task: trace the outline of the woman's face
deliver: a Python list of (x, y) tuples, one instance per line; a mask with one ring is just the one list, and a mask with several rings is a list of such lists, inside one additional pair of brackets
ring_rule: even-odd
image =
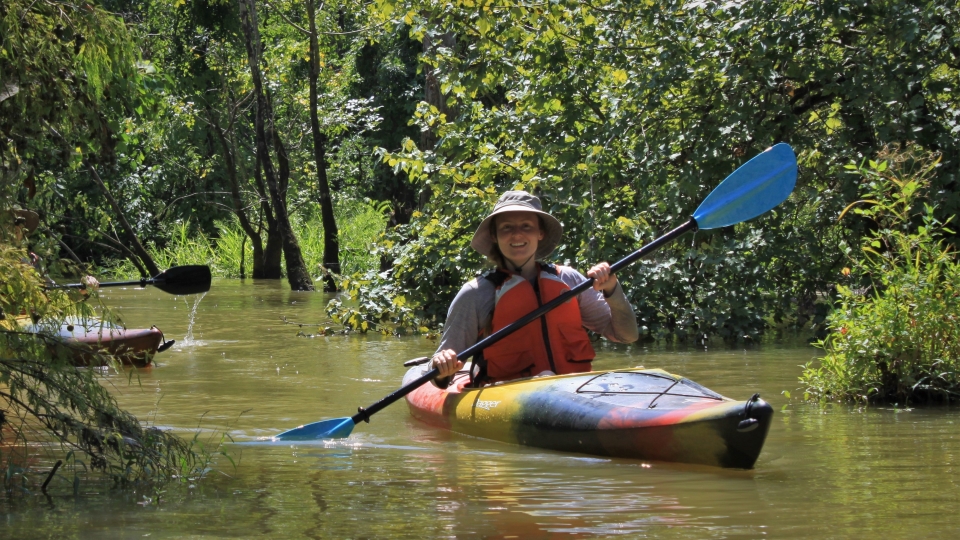
[(537, 250), (538, 244), (544, 237), (544, 233), (540, 228), (537, 214), (532, 212), (516, 211), (514, 212), (506, 212), (495, 217), (496, 233), (496, 242), (501, 252), (507, 260), (517, 268), (532, 259)]

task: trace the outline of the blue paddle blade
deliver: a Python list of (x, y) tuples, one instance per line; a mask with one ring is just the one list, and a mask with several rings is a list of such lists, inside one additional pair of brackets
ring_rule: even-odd
[(308, 440), (338, 438), (345, 438), (350, 435), (354, 427), (355, 423), (353, 419), (349, 417), (314, 422), (280, 433), (273, 438), (276, 440)]
[(731, 174), (706, 198), (693, 215), (699, 229), (712, 229), (724, 227), (754, 218), (776, 207), (787, 198), (795, 186), (797, 174), (797, 162), (794, 152), (788, 144), (779, 143), (751, 159)]

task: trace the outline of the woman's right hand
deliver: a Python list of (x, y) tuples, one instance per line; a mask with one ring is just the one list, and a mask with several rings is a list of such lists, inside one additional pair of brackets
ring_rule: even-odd
[(445, 378), (453, 375), (462, 368), (464, 364), (457, 359), (457, 353), (451, 349), (436, 352), (431, 361), (431, 368), (437, 368), (440, 372), (437, 378)]
[(83, 285), (83, 289), (95, 291), (99, 289), (100, 284), (98, 280), (92, 276), (86, 275), (80, 280)]

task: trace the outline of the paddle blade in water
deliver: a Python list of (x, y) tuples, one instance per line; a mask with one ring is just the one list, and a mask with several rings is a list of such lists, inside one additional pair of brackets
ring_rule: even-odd
[(355, 423), (351, 417), (346, 417), (310, 423), (281, 433), (274, 437), (275, 440), (309, 440), (339, 438), (347, 438), (353, 430)]
[(210, 267), (202, 265), (173, 266), (149, 280), (151, 284), (168, 293), (179, 295), (197, 294), (209, 291), (211, 283), (211, 276)]
[(724, 227), (754, 218), (774, 208), (786, 199), (793, 190), (797, 175), (797, 162), (793, 151), (788, 144), (780, 143), (758, 155), (740, 167), (729, 176), (706, 198), (693, 215), (698, 227), (705, 230)]

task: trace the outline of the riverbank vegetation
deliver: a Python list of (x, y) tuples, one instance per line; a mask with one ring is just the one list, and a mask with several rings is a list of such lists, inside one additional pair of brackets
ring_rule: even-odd
[[(835, 297), (836, 278), (846, 259), (843, 249), (867, 231), (864, 220), (837, 222), (836, 217), (859, 193), (859, 183), (843, 169), (848, 162), (873, 157), (888, 141), (910, 141), (946, 156), (930, 181), (932, 191), (945, 193), (936, 214), (942, 219), (958, 211), (956, 149), (960, 105), (955, 90), (960, 62), (956, 25), (960, 10), (934, 3), (884, 2), (861, 6), (783, 2), (716, 2), (606, 3), (602, 9), (582, 2), (517, 3), (502, 9), (486, 2), (388, 3), (395, 23), (409, 24), (411, 34), (424, 43), (424, 68), (436, 81), (443, 100), (420, 102), (412, 120), (424, 136), (383, 152), (385, 163), (430, 194), (386, 249), (394, 263), (392, 273), (379, 283), (396, 291), (426, 326), (442, 320), (447, 306), (460, 285), (484, 267), (481, 258), (467, 247), (474, 227), (505, 188), (535, 190), (565, 226), (565, 238), (552, 258), (582, 268), (597, 260), (614, 260), (682, 222), (703, 196), (746, 159), (778, 141), (788, 141), (797, 152), (801, 169), (796, 191), (782, 207), (752, 222), (686, 239), (620, 274), (641, 321), (644, 340), (689, 340), (711, 338), (750, 343), (772, 329), (826, 331), (823, 323)], [(370, 323), (386, 311), (373, 310)]]
[[(134, 39), (120, 18), (93, 4), (12, 1), (0, 3), (0, 464), (5, 491), (28, 493), (45, 486), (63, 461), (67, 466), (58, 474), (72, 478), (75, 494), (86, 475), (102, 474), (121, 485), (200, 477), (208, 463), (208, 454), (192, 442), (146, 425), (119, 407), (97, 369), (78, 370), (69, 359), (71, 351), (51, 332), (26, 332), (21, 323), (39, 323), (54, 329), (69, 318), (89, 318), (96, 313), (91, 300), (80, 292), (52, 291), (31, 262), (31, 251), (47, 256), (38, 266), (58, 275), (83, 271), (83, 265), (57, 228), (58, 218), (47, 218), (56, 199), (83, 209), (89, 194), (59, 179), (84, 169), (109, 202), (118, 202), (96, 172), (100, 163), (111, 163), (123, 149), (117, 136), (117, 121), (154, 102), (153, 89), (141, 66)], [(36, 462), (45, 449), (62, 458), (51, 471), (38, 472)], [(37, 225), (12, 209), (21, 206), (35, 207), (45, 217)], [(135, 240), (136, 230), (124, 219), (128, 239)], [(113, 316), (101, 306), (100, 314), (109, 322)], [(53, 180), (55, 188), (44, 184), (42, 178)], [(130, 241), (128, 250), (136, 250), (136, 242)]]
[[(60, 474), (73, 479), (75, 493), (79, 488), (80, 479), (100, 472), (118, 484), (165, 481), (172, 478), (195, 479), (201, 477), (210, 457), (200, 446), (162, 430), (144, 425), (135, 417), (121, 409), (102, 380), (102, 371), (95, 369), (76, 369), (72, 347), (49, 333), (29, 331), (23, 324), (43, 322), (58, 329), (66, 321), (88, 320), (98, 315), (85, 293), (48, 290), (39, 273), (32, 271), (22, 262), (28, 252), (10, 246), (8, 236), (0, 245), (0, 392), (0, 473), (4, 489), (31, 491), (37, 489), (43, 478), (30, 469), (30, 460), (37, 460), (39, 448), (46, 448), (54, 456), (62, 456), (66, 466)], [(105, 356), (108, 367), (119, 370), (119, 364)], [(110, 312), (100, 308), (105, 317), (110, 319)]]
[(952, 401), (960, 398), (960, 266), (955, 247), (947, 243), (952, 216), (941, 221), (936, 214), (937, 195), (930, 192), (930, 181), (942, 159), (908, 151), (884, 152), (876, 159), (851, 169), (863, 179), (865, 198), (852, 204), (849, 212), (871, 222), (870, 230), (859, 243), (847, 249), (849, 266), (842, 269), (844, 283), (838, 285), (839, 305), (827, 318), (830, 335), (816, 344), (826, 352), (820, 360), (806, 365), (801, 378), (809, 393), (818, 398), (907, 403), (921, 401)]
[[(11, 249), (31, 249), (58, 278), (92, 266), (114, 274), (153, 276), (169, 265), (204, 262), (220, 276), (284, 279), (296, 290), (342, 290), (329, 307), (332, 320), (354, 331), (433, 332), (442, 326), (448, 304), (463, 283), (484, 269), (483, 259), (467, 247), (473, 230), (503, 190), (533, 190), (566, 228), (553, 260), (580, 268), (620, 257), (682, 222), (713, 187), (745, 161), (778, 141), (791, 143), (801, 164), (797, 188), (786, 203), (757, 220), (716, 231), (697, 232), (619, 275), (640, 319), (644, 340), (754, 342), (771, 332), (860, 332), (879, 348), (867, 311), (893, 310), (908, 295), (926, 298), (928, 284), (949, 274), (934, 254), (955, 248), (957, 235), (943, 226), (960, 210), (957, 182), (960, 171), (960, 7), (936, 2), (891, 0), (861, 4), (752, 1), (740, 2), (524, 2), (377, 0), (369, 3), (274, 0), (109, 0), (82, 2), (7, 0), (0, 7), (0, 209), (29, 208), (40, 214), (41, 226), (24, 244), (5, 239)], [(906, 144), (944, 157), (922, 178), (938, 205), (902, 222), (925, 227), (910, 234), (931, 236), (915, 266), (927, 281), (907, 287), (907, 265), (880, 258), (853, 268), (896, 294), (867, 306), (838, 275), (850, 263), (849, 246), (878, 242), (897, 254), (897, 237), (879, 237), (872, 215), (836, 219), (864, 190), (845, 166), (874, 158), (889, 143)], [(855, 395), (906, 396), (905, 391), (953, 392), (945, 357), (927, 372), (908, 367), (905, 358), (949, 353), (884, 348), (887, 363), (848, 386)], [(871, 362), (868, 354), (832, 372), (840, 380)], [(811, 386), (832, 397), (843, 392), (808, 374)], [(825, 344), (847, 362), (846, 337)], [(940, 334), (930, 314), (926, 337)], [(7, 256), (6, 276), (21, 268)], [(826, 318), (838, 299), (842, 315)]]

